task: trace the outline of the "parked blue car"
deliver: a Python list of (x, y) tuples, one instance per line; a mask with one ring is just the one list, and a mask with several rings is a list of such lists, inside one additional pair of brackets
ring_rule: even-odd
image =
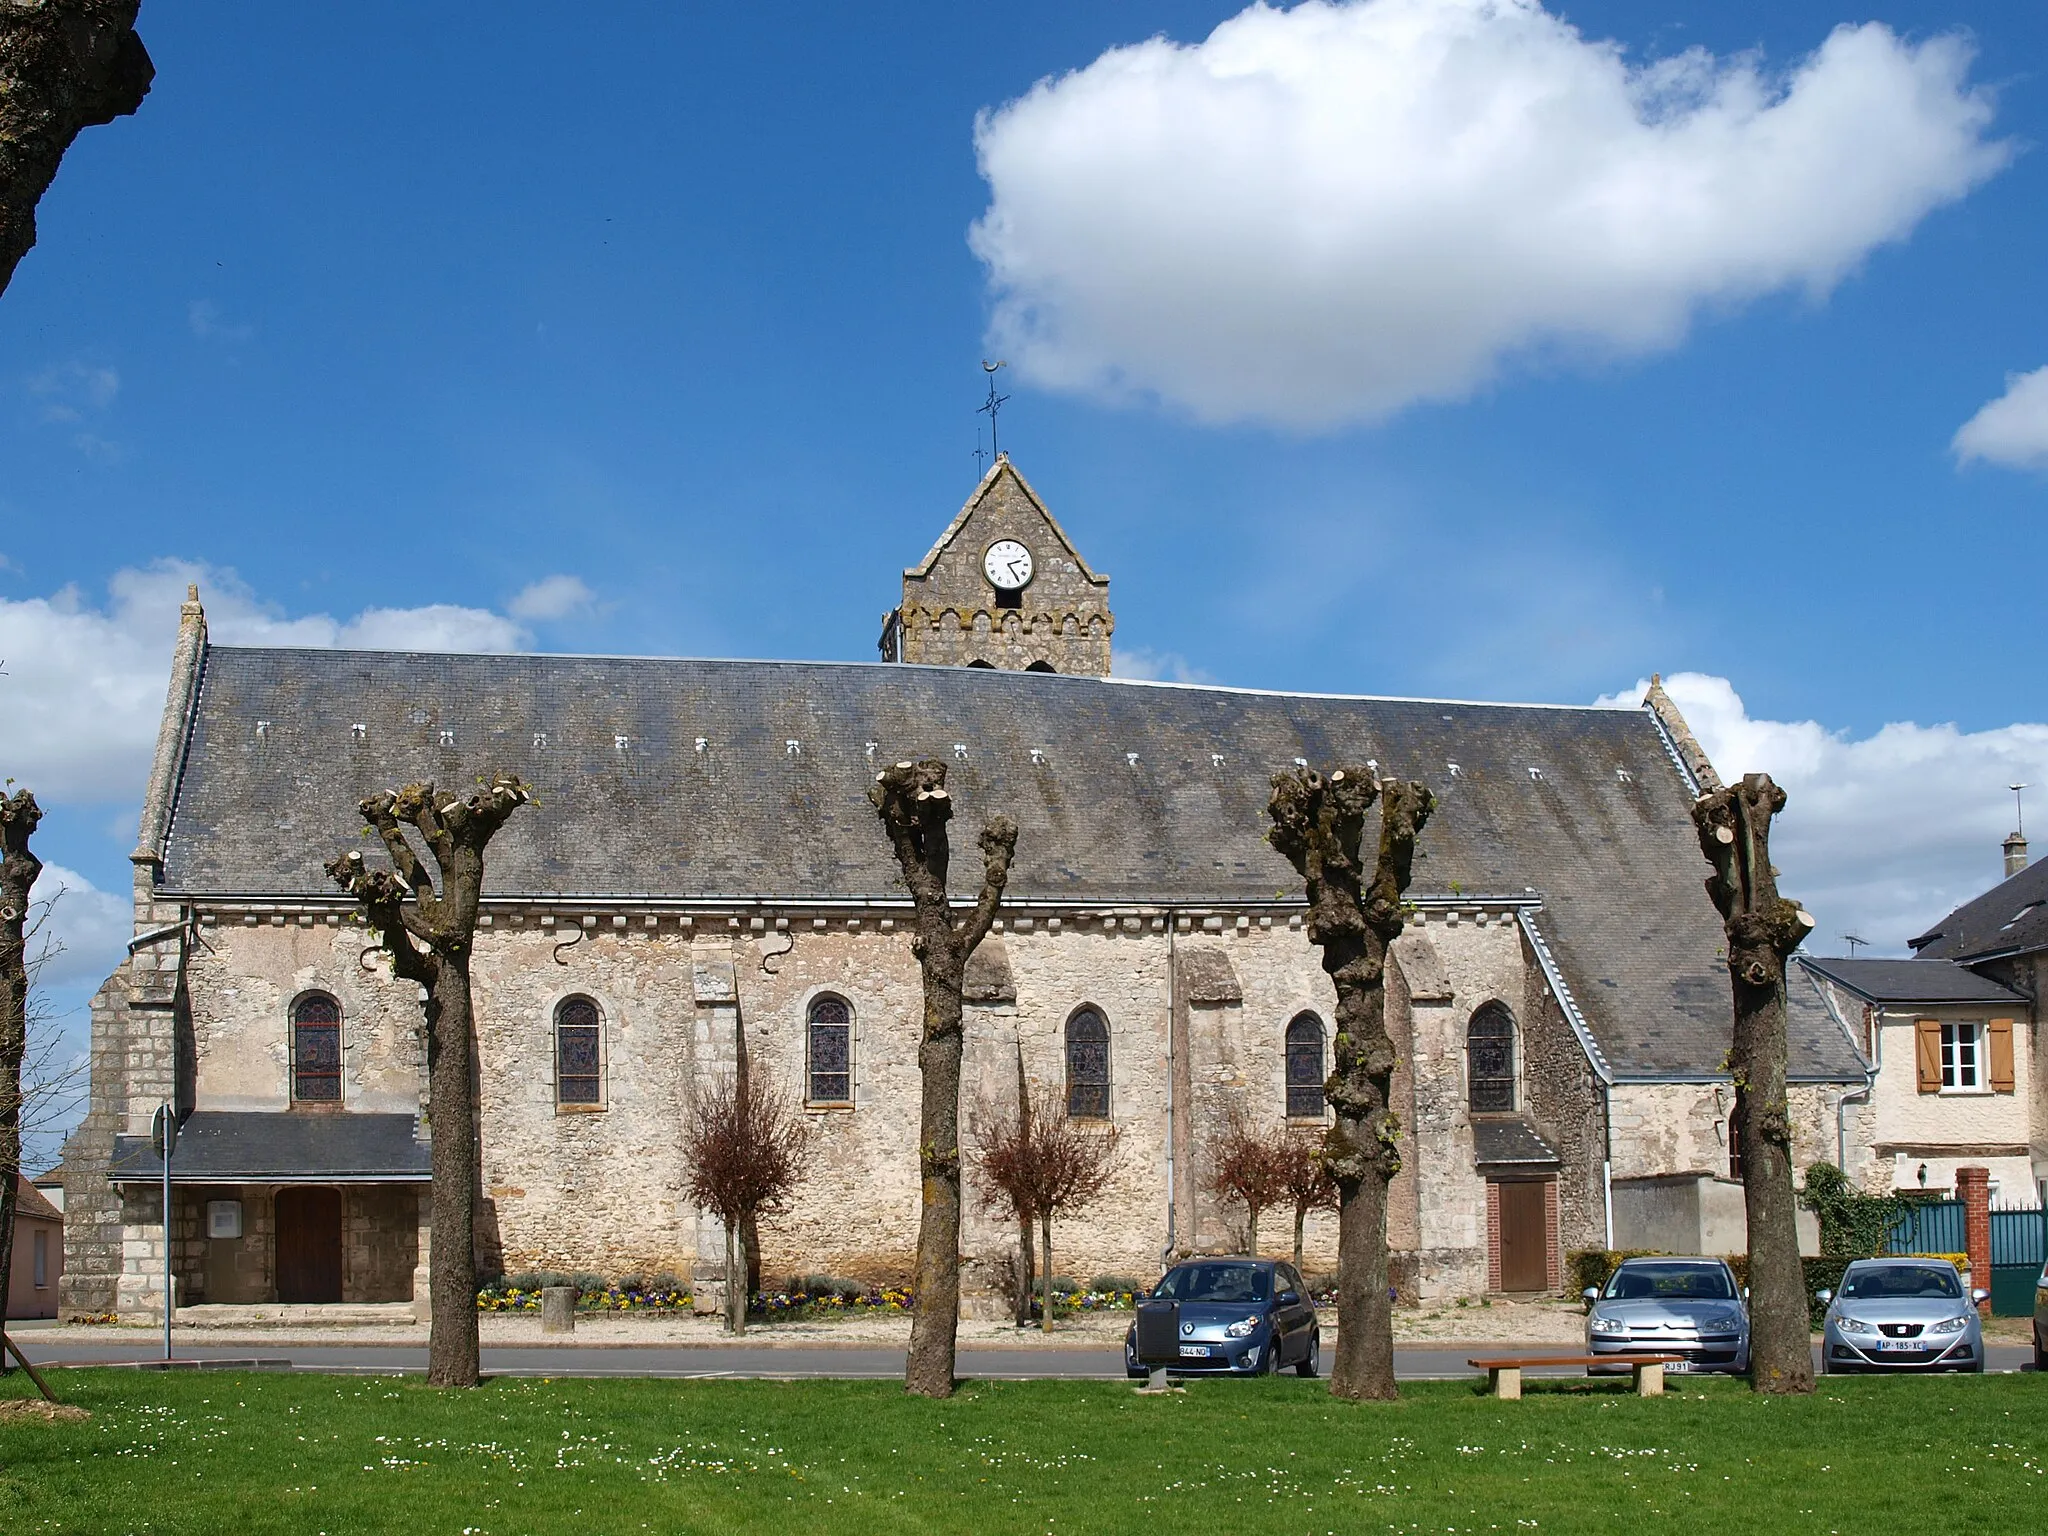
[[(1152, 1291), (1150, 1299), (1179, 1302), (1179, 1343), (1172, 1371), (1261, 1376), (1291, 1366), (1300, 1377), (1315, 1377), (1320, 1371), (1320, 1336), (1314, 1309), (1301, 1278), (1289, 1263), (1245, 1258), (1202, 1258), (1175, 1265)], [(1126, 1374), (1140, 1378), (1148, 1373), (1137, 1354), (1137, 1328), (1134, 1322), (1125, 1340)]]

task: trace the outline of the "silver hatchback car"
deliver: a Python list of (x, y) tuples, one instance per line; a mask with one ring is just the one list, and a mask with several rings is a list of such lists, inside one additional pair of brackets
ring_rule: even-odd
[[(1743, 1296), (1728, 1265), (1719, 1258), (1659, 1258), (1627, 1259), (1613, 1272), (1604, 1288), (1588, 1288), (1582, 1293), (1588, 1303), (1587, 1346), (1588, 1355), (1659, 1353), (1681, 1355), (1683, 1362), (1669, 1370), (1744, 1373), (1749, 1367), (1749, 1320)], [(1599, 1374), (1605, 1367), (1592, 1367), (1588, 1374)]]
[(1984, 1370), (1984, 1350), (1976, 1302), (1989, 1294), (1980, 1290), (1966, 1297), (1955, 1267), (1945, 1260), (1886, 1258), (1853, 1261), (1845, 1270), (1839, 1292), (1822, 1291), (1815, 1293), (1827, 1306), (1823, 1327), (1822, 1370), (1834, 1374), (1880, 1369), (1954, 1370), (1980, 1372)]

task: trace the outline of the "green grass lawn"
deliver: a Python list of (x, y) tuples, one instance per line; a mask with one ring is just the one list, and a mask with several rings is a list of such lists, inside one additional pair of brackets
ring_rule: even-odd
[[(1471, 1531), (2006, 1532), (2035, 1527), (2048, 1501), (2048, 1377), (1828, 1380), (1812, 1400), (1760, 1400), (1732, 1382), (1680, 1381), (1665, 1399), (1636, 1399), (1623, 1383), (1545, 1390), (1502, 1405), (1459, 1383), (1411, 1384), (1398, 1406), (1338, 1406), (1318, 1381), (1196, 1382), (1184, 1395), (1142, 1399), (1117, 1383), (972, 1384), (947, 1404), (912, 1400), (888, 1383), (496, 1380), (473, 1392), (437, 1392), (407, 1378), (109, 1372), (55, 1372), (58, 1392), (92, 1412), (88, 1422), (0, 1426), (0, 1532), (402, 1532), (409, 1536), (725, 1531), (1046, 1533)], [(28, 1385), (17, 1372), (0, 1393), (19, 1396)]]

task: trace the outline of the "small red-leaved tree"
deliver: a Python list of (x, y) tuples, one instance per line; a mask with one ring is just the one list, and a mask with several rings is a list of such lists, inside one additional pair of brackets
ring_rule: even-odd
[(1258, 1232), (1261, 1215), (1286, 1197), (1286, 1175), (1280, 1152), (1281, 1134), (1271, 1128), (1254, 1125), (1240, 1110), (1232, 1109), (1212, 1145), (1210, 1166), (1203, 1176), (1204, 1189), (1217, 1199), (1242, 1205), (1246, 1211), (1245, 1252), (1256, 1256), (1259, 1246)]
[(25, 788), (10, 795), (0, 792), (0, 1366), (7, 1360), (8, 1341), (5, 1336), (6, 1302), (19, 1186), (23, 1097), (22, 1077), (27, 1038), (30, 975), (27, 951), (31, 892), (43, 866), (29, 845), (42, 815), (33, 795)]
[[(530, 790), (519, 778), (502, 774), (465, 800), (420, 782), (361, 801), (358, 809), (381, 839), (393, 868), (373, 869), (353, 850), (327, 864), (328, 874), (361, 904), (365, 922), (376, 931), (397, 977), (420, 988), (427, 1062), (431, 1173), (429, 1385), (474, 1387), (480, 1379), (475, 1227), (481, 1161), (476, 1111), (474, 1025), (470, 973), (487, 843), (515, 809), (531, 800)], [(407, 838), (408, 826), (422, 839), (439, 872), (439, 885)]]
[(923, 1025), (918, 1054), (922, 1090), (918, 1144), (921, 1200), (911, 1337), (906, 1364), (906, 1390), (921, 1395), (944, 1398), (953, 1392), (959, 1304), (959, 1245), (962, 1181), (959, 1141), (959, 1103), (964, 1037), (962, 994), (966, 961), (991, 929), (1006, 885), (1017, 838), (1017, 825), (1006, 816), (991, 816), (979, 838), (984, 875), (974, 908), (956, 919), (948, 901), (949, 823), (953, 810), (942, 761), (900, 762), (878, 774), (869, 792), (913, 900), (915, 924), (911, 945), (923, 982)]
[(1283, 1203), (1291, 1207), (1293, 1215), (1293, 1263), (1298, 1274), (1303, 1268), (1306, 1218), (1314, 1210), (1338, 1210), (1338, 1188), (1323, 1154), (1322, 1138), (1320, 1134), (1297, 1129), (1288, 1131), (1277, 1146), (1284, 1192)]
[(1065, 1116), (1032, 1116), (1026, 1097), (1016, 1115), (984, 1110), (976, 1136), (978, 1159), (975, 1172), (977, 1186), (989, 1205), (1008, 1210), (1026, 1225), (1036, 1220), (1039, 1230), (1041, 1327), (1050, 1332), (1054, 1324), (1052, 1223), (1056, 1216), (1076, 1214), (1098, 1198), (1115, 1172), (1118, 1137), (1114, 1126), (1082, 1124)]
[(786, 1205), (808, 1165), (812, 1145), (811, 1128), (772, 1087), (751, 1084), (744, 1070), (736, 1078), (722, 1079), (692, 1096), (683, 1147), (689, 1198), (718, 1216), (725, 1230), (725, 1328), (735, 1335), (744, 1331), (749, 1285), (744, 1230), (760, 1216), (774, 1214)]

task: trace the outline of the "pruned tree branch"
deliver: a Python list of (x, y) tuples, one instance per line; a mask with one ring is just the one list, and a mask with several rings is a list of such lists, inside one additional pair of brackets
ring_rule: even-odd
[(137, 111), (149, 89), (155, 68), (134, 29), (140, 0), (12, 0), (0, 6), (0, 293), (5, 291), (18, 264), (36, 242), (36, 206), (53, 181), (65, 153), (80, 131)]

